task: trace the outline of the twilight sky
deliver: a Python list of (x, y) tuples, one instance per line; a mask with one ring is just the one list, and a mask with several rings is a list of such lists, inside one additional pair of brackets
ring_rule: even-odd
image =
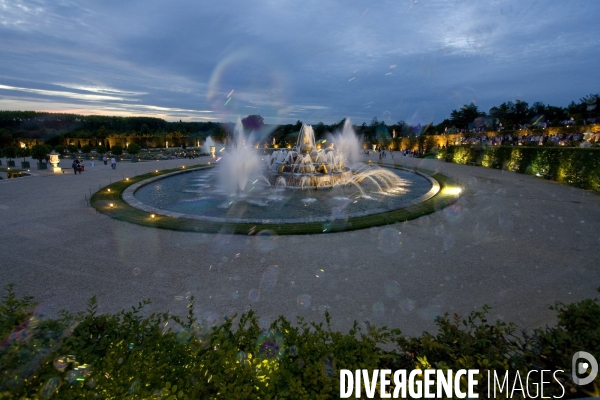
[(261, 114), (268, 123), (332, 123), (349, 116), (356, 125), (374, 118), (392, 123), (402, 120), (412, 123), (441, 122), (453, 110), (473, 101), (483, 112), (505, 101), (518, 99), (563, 106), (586, 95), (600, 92), (600, 2), (596, 0), (489, 1), (461, 0), (304, 0), (142, 1), (0, 0), (0, 110), (28, 110), (113, 115), (149, 115), (171, 120), (198, 121), (234, 121), (238, 115)]

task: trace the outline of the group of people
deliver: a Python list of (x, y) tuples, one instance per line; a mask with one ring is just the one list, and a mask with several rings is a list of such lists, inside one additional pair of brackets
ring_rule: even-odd
[[(110, 159), (111, 167), (113, 170), (116, 169), (116, 159), (113, 157)], [(104, 155), (102, 159), (105, 166), (108, 162), (108, 159), (106, 155)]]
[[(379, 160), (381, 160), (387, 157), (387, 154), (384, 148), (380, 146), (378, 149), (379, 155)], [(393, 151), (390, 151), (391, 155), (392, 160), (393, 158)]]
[(83, 160), (74, 159), (72, 163), (72, 167), (74, 170), (74, 174), (77, 174), (79, 171), (80, 175), (84, 170), (84, 167)]
[(188, 151), (183, 151), (182, 153), (174, 152), (175, 153), (169, 155), (168, 158), (171, 159), (177, 159), (181, 158), (188, 159), (194, 159), (198, 156), (197, 155), (195, 151), (186, 152)]
[[(72, 167), (74, 171), (74, 174), (80, 173), (81, 174), (84, 170), (84, 165), (83, 160), (75, 159), (72, 163)], [(113, 157), (110, 160), (112, 170), (116, 169), (116, 159)], [(104, 165), (108, 165), (108, 161), (109, 161), (106, 155), (105, 154), (102, 158)], [(94, 164), (94, 161), (91, 161), (91, 165), (93, 168)]]

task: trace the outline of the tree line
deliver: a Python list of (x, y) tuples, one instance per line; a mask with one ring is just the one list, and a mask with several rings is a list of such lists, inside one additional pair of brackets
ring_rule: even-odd
[[(174, 137), (196, 137), (201, 141), (210, 136), (217, 140), (224, 141), (233, 131), (233, 124), (216, 122), (169, 122), (159, 118), (149, 117), (124, 117), (93, 115), (89, 116), (69, 114), (27, 111), (0, 111), (0, 147), (8, 146), (15, 143), (17, 139), (30, 139), (52, 145), (59, 145), (73, 138), (101, 141), (109, 137), (160, 137), (168, 135)], [(374, 117), (370, 122), (354, 126), (355, 130), (370, 143), (382, 138), (403, 137), (451, 132), (466, 132), (474, 130), (533, 128), (568, 124), (581, 125), (600, 122), (600, 106), (598, 102), (599, 94), (591, 94), (581, 98), (578, 102), (572, 102), (566, 107), (558, 107), (535, 101), (531, 106), (523, 100), (509, 101), (493, 107), (486, 113), (472, 103), (450, 112), (450, 118), (444, 119), (441, 123), (412, 126), (401, 120), (391, 125)], [(246, 130), (261, 132), (265, 144), (277, 143), (286, 145), (294, 141), (303, 123), (299, 120), (294, 124), (268, 126), (260, 115), (250, 115), (242, 120)], [(313, 126), (317, 140), (325, 138), (328, 133), (340, 129), (346, 120), (344, 119), (332, 124), (319, 122)]]

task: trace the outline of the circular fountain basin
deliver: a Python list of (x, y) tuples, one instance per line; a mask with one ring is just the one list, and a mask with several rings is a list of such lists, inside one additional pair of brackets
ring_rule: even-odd
[(243, 192), (233, 195), (228, 194), (219, 189), (217, 168), (209, 167), (194, 170), (177, 172), (137, 183), (123, 191), (123, 199), (132, 206), (150, 212), (171, 217), (227, 223), (271, 223), (286, 224), (333, 221), (383, 213), (411, 206), (426, 200), (436, 195), (440, 188), (438, 182), (426, 175), (416, 172), (401, 169), (387, 168), (399, 177), (399, 184), (382, 192), (373, 182), (366, 180), (358, 185), (341, 185), (320, 189), (289, 190), (283, 187), (270, 187), (268, 178), (258, 179), (248, 183)]

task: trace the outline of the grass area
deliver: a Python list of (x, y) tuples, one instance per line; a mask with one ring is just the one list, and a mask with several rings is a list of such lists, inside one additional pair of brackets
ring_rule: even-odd
[(437, 153), (430, 153), (426, 154), (421, 157), (418, 158), (429, 159), (436, 159)]
[[(459, 186), (443, 174), (421, 171), (427, 173), (439, 182), (441, 189), (435, 196), (428, 200), (405, 208), (378, 214), (326, 222), (261, 224), (249, 223), (228, 223), (203, 221), (181, 218), (174, 218), (156, 214), (153, 219), (151, 213), (134, 208), (122, 200), (121, 194), (127, 187), (143, 180), (181, 170), (181, 167), (162, 171), (149, 173), (113, 183), (101, 189), (92, 195), (90, 203), (96, 210), (115, 219), (155, 228), (195, 232), (243, 234), (252, 235), (265, 230), (272, 231), (279, 235), (298, 234), (310, 234), (348, 231), (389, 224), (411, 220), (437, 211), (455, 202), (460, 194), (443, 189)], [(207, 165), (194, 165), (186, 169), (191, 169)]]

